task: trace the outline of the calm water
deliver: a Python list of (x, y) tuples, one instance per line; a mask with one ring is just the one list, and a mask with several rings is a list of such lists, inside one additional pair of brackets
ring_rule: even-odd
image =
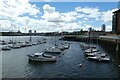
[[(84, 57), (83, 52), (81, 49), (79, 45), (80, 42), (71, 42), (70, 48), (66, 50), (62, 53), (59, 55), (54, 55), (57, 56), (57, 62), (53, 63), (37, 63), (29, 62), (27, 56), (29, 54), (34, 54), (35, 52), (39, 52), (44, 51), (44, 49), (54, 45), (54, 37), (36, 37), (33, 37), (33, 42), (37, 41), (35, 40), (41, 40), (44, 38), (48, 39), (47, 40), (47, 43), (45, 44), (34, 45), (34, 46), (17, 49), (13, 49), (10, 51), (2, 51), (0, 54), (1, 56), (2, 54), (2, 77), (5, 78), (118, 78), (120, 75), (120, 69), (118, 66), (119, 63), (120, 65), (120, 57), (118, 57), (120, 54), (118, 53), (109, 52), (105, 50), (101, 47), (97, 45), (96, 44), (97, 48), (101, 50), (101, 52), (106, 52), (112, 58), (114, 62), (112, 63), (104, 63), (92, 61), (87, 60), (85, 56)], [(14, 40), (19, 40), (23, 41), (26, 39), (24, 38), (28, 39), (29, 37), (14, 37)], [(12, 38), (8, 37), (3, 37), (2, 39), (7, 41)], [(57, 40), (57, 43), (60, 44), (61, 40)], [(82, 64), (82, 67), (79, 66), (79, 64)], [(84, 62), (81, 61), (84, 60)]]

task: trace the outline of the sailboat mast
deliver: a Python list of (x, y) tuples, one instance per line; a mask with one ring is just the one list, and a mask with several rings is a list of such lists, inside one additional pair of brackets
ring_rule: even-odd
[(12, 35), (12, 44), (13, 42), (13, 23), (12, 26), (12, 33), (11, 31)]
[(55, 39), (55, 46), (57, 46), (56, 43), (56, 32), (54, 33)]

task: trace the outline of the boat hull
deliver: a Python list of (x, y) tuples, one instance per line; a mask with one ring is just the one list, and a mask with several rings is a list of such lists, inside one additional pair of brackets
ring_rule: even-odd
[(92, 57), (88, 57), (88, 59), (97, 61), (102, 62), (109, 62), (112, 61), (108, 58), (102, 58)]
[(55, 62), (58, 61), (54, 58), (35, 58), (29, 57), (29, 61), (42, 62)]
[(12, 50), (10, 49), (0, 49), (3, 50)]
[(45, 53), (51, 53), (60, 54), (62, 52), (58, 52), (50, 51), (45, 51)]

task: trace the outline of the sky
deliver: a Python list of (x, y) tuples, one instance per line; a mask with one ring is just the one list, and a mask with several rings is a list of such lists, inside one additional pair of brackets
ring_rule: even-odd
[(80, 31), (81, 29), (86, 30), (91, 27), (96, 30), (101, 30), (102, 23), (106, 25), (106, 31), (111, 31), (112, 29), (112, 16), (114, 11), (118, 10), (118, 2), (53, 2), (47, 1), (49, 2), (43, 2), (24, 0), (0, 0), (0, 32), (2, 31), (6, 32), (12, 31), (16, 32), (19, 30), (22, 32), (28, 32), (30, 29), (34, 31), (35, 30), (38, 32), (53, 32), (60, 31), (58, 32), (65, 31), (70, 31), (68, 32), (76, 31)]

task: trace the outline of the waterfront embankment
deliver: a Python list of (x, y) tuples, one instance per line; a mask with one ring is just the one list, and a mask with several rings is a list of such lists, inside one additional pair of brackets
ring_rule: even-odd
[[(113, 37), (102, 36), (98, 37), (94, 37), (82, 36), (65, 36), (61, 39), (63, 40), (72, 41), (82, 42), (89, 43), (94, 43), (99, 45), (110, 51), (116, 51), (120, 52), (120, 39)], [(117, 47), (117, 45), (118, 45), (118, 46)]]

